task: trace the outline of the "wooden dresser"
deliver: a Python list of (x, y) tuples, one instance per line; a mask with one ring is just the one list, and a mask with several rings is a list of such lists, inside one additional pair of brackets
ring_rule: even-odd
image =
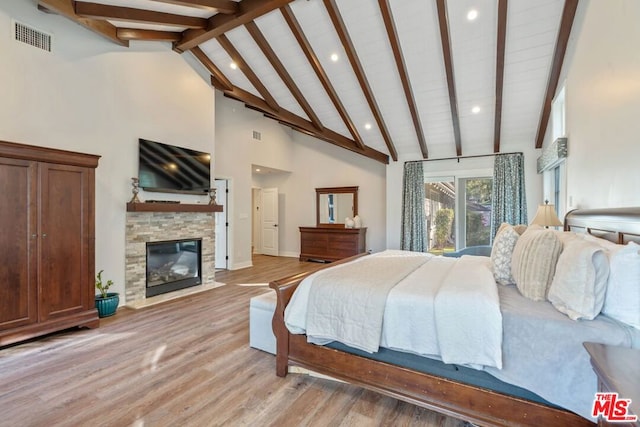
[(302, 261), (314, 260), (329, 261), (334, 261), (358, 254), (366, 252), (366, 227), (360, 228), (313, 227), (299, 227), (301, 238), (301, 250), (299, 259)]

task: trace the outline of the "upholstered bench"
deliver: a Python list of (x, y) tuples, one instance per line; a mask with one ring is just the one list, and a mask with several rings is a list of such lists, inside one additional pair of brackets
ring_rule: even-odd
[(264, 294), (254, 297), (250, 299), (250, 346), (276, 355), (276, 339), (272, 330), (272, 318), (275, 310), (276, 302), (276, 296), (275, 291), (271, 290)]

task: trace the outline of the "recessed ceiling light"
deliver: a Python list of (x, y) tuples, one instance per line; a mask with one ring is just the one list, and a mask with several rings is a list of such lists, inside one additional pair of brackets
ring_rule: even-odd
[(472, 21), (476, 19), (478, 15), (478, 11), (474, 9), (471, 9), (467, 14), (467, 19), (470, 21)]
[(365, 123), (364, 127), (366, 130), (370, 130), (372, 127), (373, 126), (369, 123)]
[(260, 168), (256, 168), (255, 170), (256, 172), (260, 172), (262, 170)]
[(331, 54), (330, 58), (333, 62), (337, 62), (339, 58), (339, 57), (337, 53), (332, 53), (334, 54)]
[(478, 114), (481, 110), (479, 106), (474, 106), (471, 110), (473, 114)]
[(239, 68), (238, 67), (236, 63), (232, 61), (229, 65), (231, 69), (235, 70), (235, 69)]

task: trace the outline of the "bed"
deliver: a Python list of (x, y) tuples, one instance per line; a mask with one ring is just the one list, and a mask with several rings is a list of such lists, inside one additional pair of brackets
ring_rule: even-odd
[[(547, 301), (523, 300), (515, 286), (494, 285), (499, 301), (499, 313), (502, 325), (498, 340), (499, 352), (496, 357), (493, 343), (487, 357), (496, 361), (475, 360), (478, 364), (457, 360), (457, 352), (447, 356), (423, 357), (431, 350), (398, 351), (395, 344), (379, 349), (369, 347), (370, 343), (354, 343), (347, 340), (348, 345), (327, 338), (328, 344), (312, 343), (315, 333), (291, 333), (285, 322), (285, 312), (297, 289), (306, 287), (310, 274), (300, 274), (271, 282), (270, 286), (276, 290), (277, 304), (273, 319), (273, 329), (277, 340), (276, 373), (280, 376), (287, 376), (289, 364), (299, 366), (458, 418), (482, 425), (539, 425), (570, 426), (593, 425), (593, 420), (586, 415), (585, 400), (596, 386), (595, 374), (590, 370), (587, 353), (581, 348), (581, 340), (628, 346), (640, 346), (640, 330), (599, 313), (593, 320), (571, 320), (568, 316), (573, 313), (571, 305), (562, 314), (555, 306), (563, 304), (561, 292), (555, 291), (553, 305)], [(613, 209), (572, 211), (566, 216), (564, 236), (574, 237), (572, 233), (580, 233), (605, 248), (640, 241), (640, 208)], [(576, 370), (583, 402), (564, 402), (561, 397), (567, 393), (562, 382), (543, 390), (547, 395), (541, 397), (536, 385), (526, 382), (540, 375), (542, 382), (554, 383), (553, 372), (545, 363), (547, 358), (549, 363), (562, 363), (563, 371)], [(533, 338), (527, 336), (541, 329), (548, 330), (563, 358), (561, 362), (545, 356), (530, 363), (522, 352)], [(371, 267), (363, 261), (375, 257), (359, 255), (329, 265), (333, 271), (357, 265)], [(572, 343), (554, 334), (559, 325), (571, 326), (580, 325)], [(488, 261), (479, 257), (463, 257), (466, 266), (476, 264), (485, 269)], [(495, 322), (495, 308), (489, 307), (484, 322)], [(444, 329), (445, 334), (435, 328), (431, 333), (456, 336), (460, 331)], [(567, 256), (576, 245), (567, 240), (563, 244)], [(453, 359), (455, 363), (441, 363), (438, 359)], [(518, 370), (529, 369), (528, 373), (519, 377)], [(488, 335), (479, 342), (491, 342), (492, 336)], [(440, 265), (445, 258), (429, 259)], [(437, 347), (447, 347), (452, 344), (442, 341)], [(569, 410), (573, 405), (580, 405), (578, 410)], [(563, 269), (559, 267), (555, 272), (558, 276)], [(290, 320), (292, 307), (286, 312)], [(449, 295), (458, 292), (455, 286)], [(468, 268), (458, 266), (454, 271)]]

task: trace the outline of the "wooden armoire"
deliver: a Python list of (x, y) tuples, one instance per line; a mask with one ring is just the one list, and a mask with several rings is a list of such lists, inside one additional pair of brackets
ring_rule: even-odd
[(99, 156), (0, 141), (0, 346), (6, 345), (41, 335), (77, 326), (96, 327), (99, 323), (94, 301), (95, 271), (94, 230), (95, 226), (94, 213), (95, 170)]

